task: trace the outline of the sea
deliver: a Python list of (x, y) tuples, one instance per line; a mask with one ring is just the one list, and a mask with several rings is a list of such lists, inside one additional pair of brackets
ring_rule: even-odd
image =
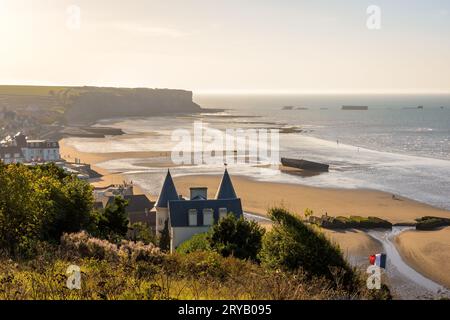
[[(177, 143), (173, 138), (174, 131), (182, 129), (192, 131), (195, 122), (201, 121), (207, 127), (223, 131), (227, 129), (280, 129), (279, 144), (281, 157), (299, 158), (330, 164), (330, 172), (316, 175), (299, 175), (280, 171), (277, 166), (266, 166), (251, 164), (229, 164), (230, 173), (249, 177), (256, 180), (298, 184), (330, 188), (352, 188), (375, 189), (406, 197), (438, 207), (450, 210), (450, 95), (439, 94), (427, 95), (389, 94), (321, 95), (219, 94), (194, 94), (194, 100), (206, 110), (200, 115), (184, 115), (165, 117), (108, 119), (101, 120), (97, 125), (122, 128), (126, 134), (122, 136), (99, 138), (70, 138), (66, 142), (83, 152), (114, 152), (171, 151)], [(98, 165), (114, 172), (123, 173), (149, 193), (157, 195), (166, 169), (167, 158), (161, 152), (161, 157), (146, 158), (129, 156), (104, 162)], [(171, 169), (173, 176), (185, 175), (220, 174), (223, 170), (223, 163), (198, 165), (182, 165)], [(368, 106), (368, 111), (342, 111), (342, 105)], [(211, 109), (224, 109), (218, 113)]]

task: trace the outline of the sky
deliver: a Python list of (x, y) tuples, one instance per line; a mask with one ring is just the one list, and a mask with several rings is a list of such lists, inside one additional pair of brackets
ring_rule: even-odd
[[(197, 93), (231, 92), (284, 93), (401, 93), (427, 93), (450, 92), (450, 0), (344, 0), (317, 0), (313, 1), (289, 0), (94, 0), (0, 0), (0, 84), (71, 85), (84, 85), (189, 89)], [(366, 10), (374, 5), (380, 9), (379, 29), (368, 29), (367, 20), (377, 18)]]

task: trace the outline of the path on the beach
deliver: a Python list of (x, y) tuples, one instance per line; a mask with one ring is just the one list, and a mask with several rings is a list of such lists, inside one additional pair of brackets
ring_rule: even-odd
[(413, 227), (393, 227), (392, 230), (372, 230), (368, 231), (369, 235), (378, 241), (382, 243), (384, 250), (387, 255), (387, 259), (386, 274), (392, 284), (395, 291), (403, 298), (409, 299), (420, 298), (430, 298), (450, 295), (450, 291), (441, 285), (426, 277), (412, 268), (403, 260), (394, 243), (396, 235), (397, 236), (404, 231), (416, 229)]

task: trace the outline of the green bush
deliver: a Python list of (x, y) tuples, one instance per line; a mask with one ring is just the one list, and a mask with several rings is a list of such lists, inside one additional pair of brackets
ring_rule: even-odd
[(261, 241), (264, 234), (265, 230), (255, 222), (245, 220), (244, 217), (236, 218), (234, 214), (230, 214), (220, 220), (218, 224), (214, 225), (210, 230), (208, 238), (211, 248), (219, 253), (224, 257), (231, 256), (241, 259), (245, 259), (258, 260), (258, 254), (261, 248)]
[(0, 165), (0, 248), (4, 249), (13, 256), (20, 254), (27, 254), (32, 248), (33, 244), (40, 240), (55, 242), (59, 241), (60, 236), (65, 232), (76, 232), (90, 227), (93, 202), (92, 188), (89, 184), (69, 175), (65, 174), (63, 170), (53, 165), (49, 165), (30, 167), (23, 165)]
[(144, 243), (145, 244), (157, 244), (157, 240), (155, 235), (148, 224), (147, 223), (139, 222), (135, 222), (130, 226), (128, 235), (127, 236), (128, 239), (136, 242), (140, 241)]
[(353, 271), (344, 258), (339, 248), (328, 240), (323, 234), (302, 222), (299, 218), (284, 209), (278, 208), (273, 208), (268, 212), (274, 224), (271, 231), (266, 234), (263, 239), (260, 255), (261, 262), (268, 268), (295, 271), (293, 270), (302, 269), (308, 274), (314, 276), (325, 277), (331, 280), (335, 279), (339, 276), (344, 284), (350, 284), (353, 276)]
[(427, 216), (424, 217), (416, 219), (417, 222), (416, 227), (417, 230), (434, 230), (441, 227), (450, 226), (450, 219), (437, 217)]
[(123, 239), (126, 235), (128, 231), (128, 227), (129, 221), (126, 209), (128, 202), (120, 197), (115, 197), (114, 202), (106, 207), (105, 209), (97, 213), (94, 224), (92, 233), (97, 236), (104, 239), (114, 239), (119, 240)]
[(346, 217), (340, 216), (336, 217), (326, 216), (322, 216), (321, 218), (317, 217), (310, 217), (309, 222), (316, 224), (324, 228), (331, 229), (364, 229), (385, 228), (389, 229), (392, 228), (392, 223), (377, 217), (368, 217), (354, 216)]
[(198, 251), (210, 251), (211, 249), (210, 244), (208, 240), (208, 234), (206, 233), (201, 233), (203, 234), (199, 234), (195, 235), (190, 239), (181, 244), (177, 249), (177, 252), (182, 254), (186, 254)]

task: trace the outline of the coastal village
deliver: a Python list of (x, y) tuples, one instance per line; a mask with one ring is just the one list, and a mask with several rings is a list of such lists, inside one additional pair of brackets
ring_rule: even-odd
[[(133, 183), (124, 182), (103, 187), (94, 188), (95, 209), (104, 209), (108, 206), (113, 204), (116, 197), (120, 197), (127, 201), (126, 211), (130, 226), (136, 223), (142, 223), (155, 235), (161, 234), (167, 223), (171, 239), (170, 248), (172, 253), (179, 245), (197, 234), (204, 233), (222, 218), (231, 213), (240, 218), (243, 214), (241, 200), (237, 196), (228, 172), (226, 168), (223, 177), (214, 199), (208, 199), (208, 187), (191, 187), (189, 197), (184, 197), (178, 193), (169, 170), (168, 170), (160, 193), (156, 202), (151, 201), (145, 194), (135, 194)], [(0, 161), (6, 164), (15, 164), (22, 163), (30, 166), (48, 163), (53, 163), (69, 174), (73, 174), (83, 180), (89, 180), (100, 176), (92, 169), (89, 164), (82, 164), (78, 158), (72, 163), (61, 158), (59, 142), (48, 140), (29, 140), (21, 131), (13, 136), (9, 136), (0, 142)]]

